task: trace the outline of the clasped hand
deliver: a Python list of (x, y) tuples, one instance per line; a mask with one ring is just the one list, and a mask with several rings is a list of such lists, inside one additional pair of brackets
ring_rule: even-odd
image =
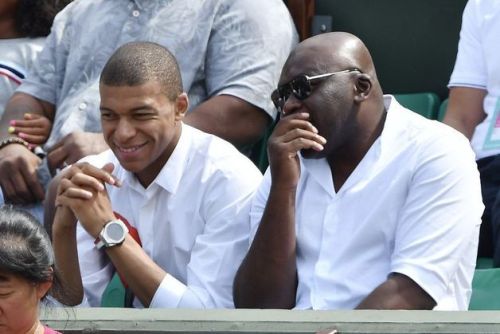
[(117, 178), (111, 174), (114, 168), (113, 164), (109, 163), (102, 168), (98, 168), (87, 163), (78, 163), (65, 170), (64, 170), (57, 190), (56, 205), (60, 210), (70, 209), (88, 233), (94, 237), (97, 237), (102, 229), (105, 222), (114, 219), (114, 215), (107, 191), (104, 184), (115, 186), (120, 186), (121, 184)]

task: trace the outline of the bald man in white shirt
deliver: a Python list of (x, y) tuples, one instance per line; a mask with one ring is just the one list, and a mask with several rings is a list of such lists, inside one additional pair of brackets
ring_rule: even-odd
[(337, 32), (315, 36), (302, 42), (290, 55), (283, 69), (278, 88), (271, 96), (282, 116), (268, 143), (270, 166), (252, 204), (251, 217), (253, 241), (235, 279), (234, 298), (237, 307), (264, 308), (332, 309), (430, 309), (467, 310), (475, 264), (482, 209), (479, 178), (472, 151), (466, 138), (446, 125), (428, 120), (404, 108), (390, 95), (383, 95), (369, 51), (359, 38), (349, 34)]

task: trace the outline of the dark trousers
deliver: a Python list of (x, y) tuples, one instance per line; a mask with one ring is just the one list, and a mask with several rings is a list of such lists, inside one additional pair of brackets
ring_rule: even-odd
[(493, 257), (494, 267), (500, 267), (500, 155), (484, 158), (477, 161), (478, 167), (480, 173), (483, 202), (485, 206), (485, 210), (483, 214), (480, 232), (480, 238), (479, 243), (478, 256), (483, 257)]

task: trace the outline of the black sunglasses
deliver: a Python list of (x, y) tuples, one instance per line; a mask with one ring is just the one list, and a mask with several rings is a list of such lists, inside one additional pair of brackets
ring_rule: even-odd
[(312, 91), (312, 84), (316, 82), (316, 81), (320, 81), (337, 74), (353, 72), (362, 72), (356, 68), (350, 69), (334, 72), (314, 76), (310, 76), (303, 74), (298, 76), (289, 82), (280, 86), (272, 92), (271, 97), (272, 100), (279, 113), (281, 114), (285, 103), (292, 93), (298, 100), (304, 100), (311, 95)]

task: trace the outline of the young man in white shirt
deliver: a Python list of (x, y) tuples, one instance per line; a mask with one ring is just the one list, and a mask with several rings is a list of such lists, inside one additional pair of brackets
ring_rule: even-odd
[(85, 158), (62, 173), (57, 192), (56, 203), (57, 207), (52, 231), (54, 248), (59, 269), (62, 273), (62, 286), (66, 288), (55, 296), (62, 304), (99, 306), (103, 292), (115, 269), (135, 296), (134, 306), (141, 307), (225, 308), (233, 307), (232, 284), (235, 272), (245, 253), (249, 231), (248, 214), (250, 199), (262, 176), (253, 164), (230, 144), (217, 137), (202, 132), (181, 122), (188, 105), (187, 95), (182, 92), (182, 82), (175, 58), (162, 46), (149, 42), (127, 43), (117, 50), (107, 63), (102, 73), (100, 83), (101, 102), (100, 106), (103, 135), (110, 149), (98, 155)]
[(383, 95), (369, 51), (361, 41), (353, 35), (339, 32), (315, 36), (302, 42), (292, 53), (284, 66), (278, 88), (272, 97), (282, 116), (271, 137), (268, 146), (270, 167), (254, 200), (251, 211), (253, 241), (235, 279), (234, 294), (236, 307), (320, 309), (344, 309), (363, 308), (386, 309), (433, 309), (465, 310), (468, 306), (475, 263), (482, 206), (479, 179), (473, 154), (465, 137), (445, 125), (430, 121), (400, 106), (393, 97)]

